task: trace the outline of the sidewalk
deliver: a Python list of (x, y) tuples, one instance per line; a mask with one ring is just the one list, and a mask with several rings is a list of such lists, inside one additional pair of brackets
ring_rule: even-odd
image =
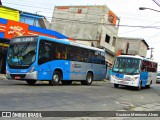
[(6, 78), (5, 74), (0, 74), (0, 79), (6, 79)]

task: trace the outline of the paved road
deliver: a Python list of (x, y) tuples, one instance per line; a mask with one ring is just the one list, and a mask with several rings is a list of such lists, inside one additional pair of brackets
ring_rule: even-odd
[(76, 82), (72, 85), (49, 86), (48, 83), (40, 82), (36, 83), (36, 85), (32, 86), (27, 85), (26, 82), (20, 81), (6, 80), (4, 76), (0, 74), (0, 111), (31, 111), (29, 110), (38, 111), (115, 111), (122, 110), (126, 111), (130, 110), (134, 111), (149, 110), (160, 110), (160, 84), (155, 84), (149, 89), (142, 89), (141, 91), (137, 91), (133, 88), (125, 87), (121, 87), (117, 89), (113, 87), (113, 85), (108, 81), (103, 81), (95, 82), (90, 86), (81, 85), (80, 83)]

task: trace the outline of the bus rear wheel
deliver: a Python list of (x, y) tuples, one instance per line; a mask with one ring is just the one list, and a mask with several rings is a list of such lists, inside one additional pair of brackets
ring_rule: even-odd
[(86, 80), (85, 81), (81, 81), (81, 84), (84, 85), (91, 85), (93, 80), (93, 76), (92, 73), (87, 73)]
[(34, 80), (26, 80), (26, 81), (29, 85), (33, 85), (38, 81)]
[(72, 81), (70, 80), (65, 81), (67, 80), (63, 80), (60, 82), (64, 85), (71, 85), (72, 83)]
[(60, 79), (61, 81), (61, 76), (59, 72), (57, 71), (56, 70), (53, 74), (52, 80), (50, 81), (49, 82), (50, 85), (54, 86), (59, 85)]

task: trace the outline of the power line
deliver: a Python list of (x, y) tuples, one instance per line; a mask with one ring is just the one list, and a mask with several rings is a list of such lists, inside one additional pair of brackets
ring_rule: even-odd
[[(123, 27), (140, 27), (140, 28), (154, 28), (154, 29), (160, 29), (160, 28), (159, 28), (160, 26), (131, 26), (131, 25), (119, 25), (119, 26), (123, 26)], [(105, 23), (95, 23), (95, 22), (90, 22), (91, 24), (105, 24)], [(78, 21), (78, 22), (83, 22), (83, 24), (87, 24), (85, 22), (90, 23), (88, 21)], [(62, 18), (54, 18), (54, 17), (51, 17), (51, 18), (46, 16), (46, 17), (51, 19), (54, 18), (54, 19), (62, 19)], [(29, 5), (24, 5), (29, 7), (34, 7)], [(45, 8), (43, 7), (44, 9), (49, 9), (49, 8)], [(37, 8), (42, 8), (42, 7), (37, 7)], [(16, 4), (16, 5), (20, 5), (20, 4)], [(63, 20), (67, 20), (67, 19), (63, 19)], [(109, 24), (107, 24), (108, 26)], [(95, 14), (94, 14), (95, 15)], [(73, 20), (72, 20), (73, 21)], [(77, 20), (76, 21), (77, 21)]]
[(152, 0), (157, 4), (160, 8), (160, 4), (155, 0)]
[[(92, 24), (99, 25), (105, 25), (114, 26), (116, 25), (106, 23), (92, 22), (88, 21), (74, 20), (69, 19), (59, 18), (52, 17), (52, 18), (63, 21), (73, 22), (77, 22), (77, 24), (89, 24), (94, 25)], [(118, 26), (125, 27), (136, 27), (145, 28), (149, 28), (160, 29), (160, 26), (142, 26), (134, 25), (136, 26), (130, 25), (120, 25)], [(65, 22), (64, 24), (66, 24)]]
[[(42, 7), (36, 6), (37, 9), (38, 8), (45, 9), (52, 10), (54, 9)], [(22, 6), (31, 7), (35, 7), (30, 5), (24, 5)], [(17, 4), (15, 2), (14, 5), (20, 5), (22, 4)], [(8, 4), (13, 4), (13, 3), (9, 3), (5, 2)]]
[[(126, 25), (120, 25), (118, 26), (127, 27), (136, 27), (145, 28), (149, 28), (160, 29), (159, 27), (160, 27), (160, 26), (138, 26)], [(114, 26), (112, 24), (100, 23), (94, 22), (84, 21), (74, 20), (70, 20), (71, 21), (75, 21), (83, 23), (82, 22), (84, 23), (82, 24), (89, 24), (87, 23), (94, 24), (102, 24)], [(58, 18), (52, 17), (50, 17), (44, 16), (51, 19), (53, 18), (56, 19), (65, 20), (69, 20), (69, 19)]]
[[(40, 1), (36, 2), (35, 2), (32, 0), (32, 2), (26, 1), (22, 0), (24, 1), (20, 1), (16, 0), (18, 1), (18, 3), (24, 2), (22, 3), (29, 4), (27, 3), (37, 6), (37, 4), (43, 5), (44, 7), (44, 5), (48, 6), (49, 5), (54, 6), (56, 5), (51, 3), (51, 1), (48, 5), (46, 2), (38, 2)], [(13, 4), (14, 6), (15, 2), (12, 1), (11, 3), (9, 0), (9, 2), (6, 0), (2, 3)], [(53, 0), (53, 2), (54, 2), (54, 1)]]
[[(21, 6), (25, 6), (29, 7), (40, 8), (44, 9), (53, 10), (52, 8), (45, 7), (41, 7), (39, 6), (37, 7), (36, 3), (35, 6), (28, 5), (24, 5), (12, 3), (4, 2), (5, 3), (12, 4), (13, 5), (17, 5), (21, 7)], [(121, 13), (126, 16), (128, 14), (131, 16), (134, 16), (134, 19), (136, 15), (137, 17), (137, 14), (133, 15), (135, 14), (126, 13)], [(68, 12), (76, 13), (78, 12), (69, 11)], [(142, 16), (143, 15), (139, 15), (140, 19)], [(98, 15), (96, 14), (89, 14), (91, 15)], [(101, 11), (102, 13), (102, 10), (96, 10), (97, 11)], [(81, 13), (83, 14), (87, 14), (89, 13)], [(90, 11), (94, 11), (95, 10), (90, 10)], [(44, 6), (44, 3), (42, 3), (43, 5)], [(39, 3), (39, 2), (38, 1), (38, 3)], [(23, 7), (23, 8), (24, 8), (25, 7)], [(60, 11), (60, 10), (59, 9), (59, 11)], [(157, 16), (156, 15), (156, 17), (157, 17)], [(123, 16), (123, 18), (124, 18), (124, 17)], [(152, 16), (152, 18), (153, 18), (153, 17)], [(133, 19), (133, 18), (132, 17), (132, 19)]]
[[(118, 33), (119, 34), (124, 34), (137, 31), (144, 29), (145, 28), (139, 28), (139, 29), (127, 31), (128, 32)], [(146, 26), (148, 26), (153, 25), (159, 23), (160, 23), (160, 22), (156, 22), (154, 23)]]
[[(140, 16), (140, 18), (139, 17), (135, 17), (135, 15), (134, 15), (134, 18), (132, 18), (130, 19), (130, 18), (128, 18), (129, 21), (134, 20), (134, 21), (137, 20), (138, 21), (144, 20), (146, 22), (150, 20), (148, 18), (150, 18), (148, 17), (147, 19), (140, 19), (142, 17)], [(47, 7), (47, 8), (46, 7), (44, 8), (44, 7), (41, 7), (39, 6), (39, 7), (36, 6), (26, 5), (25, 6), (32, 7), (33, 8), (34, 7), (34, 8), (42, 8), (42, 9), (46, 9), (46, 10), (54, 10)], [(86, 14), (86, 15), (96, 15), (96, 16), (102, 16), (103, 17), (104, 15), (98, 15), (98, 14), (82, 13), (82, 14)], [(53, 18), (47, 17), (48, 16), (42, 15), (45, 16), (48, 20), (51, 20)], [(121, 21), (122, 19), (125, 19), (125, 21), (127, 21), (126, 19), (127, 19), (127, 18), (125, 18), (127, 16), (125, 15), (125, 17), (121, 18)], [(74, 13), (77, 14), (77, 12), (73, 12), (73, 11), (67, 11), (68, 12)], [(19, 4), (15, 4), (19, 6), (22, 6), (22, 5)], [(13, 2), (12, 4), (14, 4)], [(23, 7), (23, 9), (25, 8)], [(53, 13), (56, 14), (56, 13)], [(154, 20), (154, 19), (151, 19)], [(154, 22), (154, 21), (151, 21)], [(136, 19), (134, 20), (134, 19)], [(23, 6), (24, 6), (24, 5)], [(60, 11), (60, 10), (59, 10)], [(62, 11), (62, 10), (61, 11)], [(96, 10), (97, 11), (97, 10)], [(102, 11), (102, 10), (101, 10)], [(64, 11), (63, 11), (64, 12)], [(47, 13), (48, 13), (48, 12)], [(132, 15), (133, 16), (133, 15)], [(156, 17), (157, 18), (157, 17)]]
[(154, 35), (146, 39), (150, 40), (150, 39), (155, 37), (159, 35), (160, 35), (160, 32), (159, 32)]

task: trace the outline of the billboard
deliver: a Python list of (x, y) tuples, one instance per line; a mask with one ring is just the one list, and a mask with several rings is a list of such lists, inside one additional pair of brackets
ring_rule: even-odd
[(19, 11), (17, 10), (16, 10), (9, 8), (2, 6), (4, 7), (0, 7), (0, 18), (11, 19), (9, 20), (19, 21), (20, 19)]
[(10, 39), (14, 37), (25, 35), (41, 35), (50, 37), (54, 38), (63, 39), (71, 39), (69, 38), (68, 37), (63, 35), (64, 34), (61, 34), (58, 32), (51, 30), (50, 30), (43, 28), (38, 27), (26, 24), (21, 22), (10, 20), (5, 19), (1, 18), (0, 19), (0, 38)]

